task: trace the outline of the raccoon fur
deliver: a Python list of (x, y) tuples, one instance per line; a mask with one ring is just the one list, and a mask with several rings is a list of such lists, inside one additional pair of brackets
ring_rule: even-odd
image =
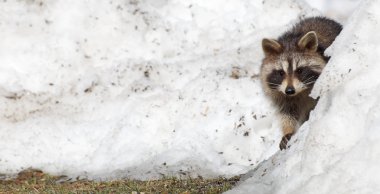
[(277, 39), (262, 39), (262, 46), (265, 56), (262, 62), (260, 77), (264, 91), (277, 108), (281, 118), (282, 129), (284, 135), (280, 144), (280, 149), (285, 149), (289, 140), (301, 124), (308, 119), (310, 111), (315, 107), (317, 100), (313, 99), (309, 95), (315, 83), (329, 59), (329, 57), (325, 56), (324, 52), (332, 43), (341, 31), (343, 26), (333, 20), (322, 17), (310, 17), (302, 20), (293, 26), (290, 30), (286, 32)]

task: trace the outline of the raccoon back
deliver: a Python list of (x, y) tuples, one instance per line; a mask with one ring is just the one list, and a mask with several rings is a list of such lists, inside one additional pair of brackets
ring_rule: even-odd
[(297, 50), (297, 41), (308, 32), (315, 31), (317, 35), (318, 39), (318, 52), (323, 54), (324, 50), (329, 47), (338, 35), (342, 29), (342, 25), (330, 19), (323, 17), (310, 17), (312, 18), (307, 18), (294, 25), (292, 29), (284, 34), (278, 38), (278, 42), (283, 45), (284, 49), (291, 52)]

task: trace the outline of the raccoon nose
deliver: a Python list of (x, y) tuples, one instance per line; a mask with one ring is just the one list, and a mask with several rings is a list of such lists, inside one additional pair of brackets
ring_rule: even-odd
[(292, 95), (295, 94), (295, 88), (291, 86), (289, 86), (285, 89), (285, 93), (288, 95)]

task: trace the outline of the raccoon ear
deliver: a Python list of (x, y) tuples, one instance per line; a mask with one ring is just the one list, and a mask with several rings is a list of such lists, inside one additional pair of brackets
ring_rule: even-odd
[(318, 39), (316, 34), (315, 31), (311, 31), (307, 33), (298, 41), (298, 47), (303, 50), (307, 50), (315, 52), (316, 50), (317, 52), (318, 44)]
[(266, 56), (272, 55), (279, 54), (282, 52), (282, 46), (277, 41), (272, 39), (268, 39), (264, 38), (262, 41), (262, 48)]

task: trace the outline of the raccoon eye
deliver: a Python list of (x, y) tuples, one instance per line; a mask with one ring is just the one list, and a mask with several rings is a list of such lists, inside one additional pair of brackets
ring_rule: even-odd
[(302, 68), (298, 68), (296, 71), (296, 73), (301, 74), (303, 73), (303, 69)]
[(285, 74), (286, 73), (282, 70), (279, 70), (278, 72), (280, 76), (284, 76)]

